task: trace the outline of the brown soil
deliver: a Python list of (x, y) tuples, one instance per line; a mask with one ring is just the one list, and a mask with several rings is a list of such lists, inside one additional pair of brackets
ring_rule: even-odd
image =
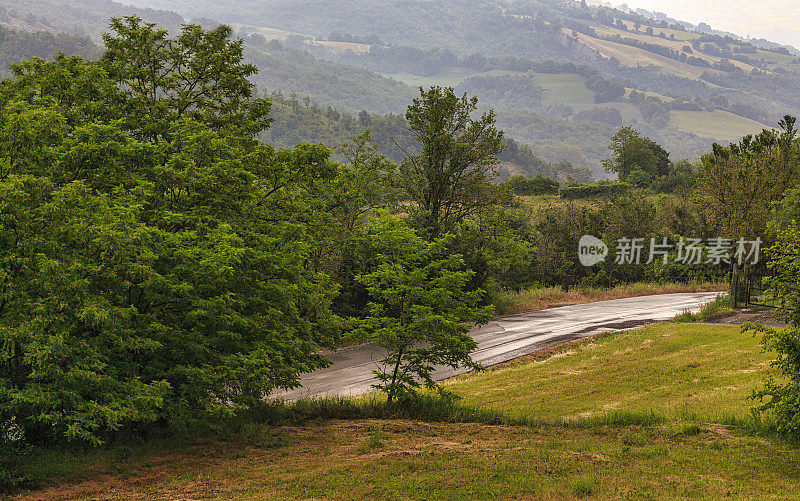
[(761, 309), (744, 309), (718, 315), (709, 319), (708, 323), (730, 325), (741, 325), (749, 322), (762, 324), (771, 327), (782, 328), (788, 326), (785, 322), (777, 318), (779, 310), (770, 308), (765, 308)]

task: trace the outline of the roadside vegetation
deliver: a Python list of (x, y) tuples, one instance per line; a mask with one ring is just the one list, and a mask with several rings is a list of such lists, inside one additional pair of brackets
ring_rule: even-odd
[(681, 314), (676, 316), (673, 321), (678, 323), (701, 322), (711, 321), (716, 317), (733, 311), (730, 295), (725, 294), (720, 294), (717, 298), (703, 305), (697, 313), (686, 311)]
[(499, 313), (508, 314), (523, 313), (553, 307), (616, 299), (661, 294), (669, 294), (687, 292), (702, 292), (725, 291), (729, 288), (725, 283), (706, 282), (702, 283), (658, 283), (638, 282), (609, 288), (581, 286), (566, 289), (560, 286), (533, 288), (516, 293), (501, 293), (495, 301), (496, 306)]

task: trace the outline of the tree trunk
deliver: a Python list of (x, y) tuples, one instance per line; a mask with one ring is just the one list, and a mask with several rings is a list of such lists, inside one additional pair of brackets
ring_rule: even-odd
[(389, 387), (388, 396), (388, 403), (392, 403), (394, 399), (395, 388), (395, 384), (404, 349), (400, 348), (398, 352), (396, 362), (393, 370), (391, 382)]

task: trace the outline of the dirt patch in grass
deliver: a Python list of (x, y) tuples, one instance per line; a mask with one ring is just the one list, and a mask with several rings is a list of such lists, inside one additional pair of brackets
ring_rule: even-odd
[(779, 310), (770, 308), (764, 308), (762, 309), (747, 309), (737, 310), (714, 316), (708, 319), (707, 323), (729, 325), (741, 325), (747, 323), (759, 323), (769, 327), (783, 328), (787, 326), (787, 323), (777, 318)]

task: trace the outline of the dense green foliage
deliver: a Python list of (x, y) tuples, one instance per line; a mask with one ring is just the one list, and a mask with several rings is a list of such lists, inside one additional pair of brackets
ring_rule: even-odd
[[(758, 234), (765, 231), (772, 245), (766, 251), (767, 263), (766, 292), (781, 308), (777, 315), (790, 323), (786, 329), (776, 329), (762, 326), (749, 326), (749, 330), (763, 334), (762, 342), (764, 349), (778, 354), (771, 366), (776, 369), (778, 378), (769, 378), (763, 388), (752, 395), (761, 402), (756, 411), (774, 416), (780, 432), (795, 441), (800, 440), (800, 230), (798, 226), (800, 210), (798, 194), (800, 146), (794, 127), (795, 117), (787, 116), (781, 122), (782, 132), (766, 131), (754, 138), (748, 137), (726, 148), (715, 148), (714, 155), (704, 158), (705, 170), (702, 187), (717, 208), (715, 215), (740, 235)], [(724, 202), (733, 195), (740, 203), (736, 205)]]
[(526, 176), (516, 175), (507, 180), (506, 184), (516, 195), (527, 196), (536, 195), (557, 194), (559, 191), (559, 183), (554, 180), (546, 178), (540, 175), (531, 178)]
[[(509, 259), (493, 254), (517, 234), (464, 230), (502, 212), (506, 193), (488, 181), (503, 135), (494, 128), (491, 112), (474, 121), (475, 99), (456, 98), (450, 89), (432, 88), (409, 106), (407, 126), (420, 145), (398, 169), (377, 151), (366, 132), (340, 149), (346, 165), (332, 164), (326, 146), (304, 144), (280, 151), (257, 140), (269, 124), (270, 101), (253, 95), (254, 66), (244, 63), (242, 42), (230, 40), (230, 28), (187, 25), (175, 38), (136, 17), (112, 21), (113, 33), (105, 35), (106, 54), (96, 62), (62, 54), (49, 61), (37, 59), (14, 66), (15, 77), (0, 85), (0, 223), (0, 434), (13, 443), (102, 442), (119, 430), (135, 431), (151, 423), (176, 429), (212, 426), (258, 403), (274, 389), (295, 387), (300, 374), (326, 365), (318, 346), (335, 343), (352, 324), (396, 354), (402, 371), (389, 385), (393, 397), (421, 382), (431, 385), (430, 370), (433, 365), (471, 366), (469, 325), (486, 319), (490, 309), (480, 285), (508, 268)], [(399, 199), (417, 194), (429, 202), (410, 219), (431, 242), (422, 239), (400, 218), (391, 215), (384, 226), (369, 223), (375, 211), (397, 209)], [(485, 238), (465, 247), (471, 258), (484, 257), (479, 277), (454, 250), (456, 238), (445, 233), (463, 231)], [(405, 288), (412, 303), (396, 303), (395, 288)]]
[(622, 182), (618, 182), (600, 181), (602, 182), (578, 185), (564, 186), (559, 192), (561, 197), (567, 199), (580, 199), (598, 197), (609, 197), (622, 194), (630, 190), (632, 185)]
[(503, 133), (494, 128), (494, 113), (490, 111), (477, 119), (470, 118), (477, 108), (477, 98), (457, 97), (452, 88), (433, 87), (426, 91), (409, 106), (406, 116), (412, 134), (421, 146), (420, 154), (407, 156), (400, 166), (400, 183), (413, 204), (410, 209), (413, 224), (417, 226), (425, 238), (437, 238), (452, 231), (466, 219), (497, 203), (502, 194), (490, 184), (490, 177), (497, 162), (496, 154), (500, 151)]
[(627, 182), (643, 188), (650, 186), (655, 179), (668, 175), (671, 165), (668, 153), (659, 145), (650, 139), (641, 137), (639, 132), (630, 127), (622, 127), (612, 138), (612, 142), (609, 148), (613, 154), (613, 158), (605, 161), (604, 166), (607, 171), (617, 174), (620, 181)]
[(778, 301), (783, 308), (781, 312), (783, 317), (796, 327), (800, 326), (800, 279), (800, 232), (797, 221), (793, 221), (788, 227), (779, 230), (775, 245), (769, 249), (768, 254), (770, 259), (768, 265), (775, 274), (769, 278), (769, 288), (767, 292)]
[(487, 322), (493, 313), (490, 306), (481, 306), (483, 290), (469, 291), (465, 289), (474, 272), (467, 270), (461, 256), (450, 253), (453, 236), (449, 235), (429, 243), (417, 236), (415, 232), (404, 224), (396, 221), (379, 222), (365, 234), (373, 254), (377, 256), (378, 266), (369, 273), (356, 278), (365, 287), (371, 301), (367, 304), (367, 314), (356, 331), (359, 338), (369, 340), (386, 349), (386, 355), (375, 372), (378, 382), (376, 386), (387, 393), (388, 401), (407, 396), (422, 384), (431, 389), (438, 388), (432, 373), (437, 366), (478, 368), (469, 355), (477, 345), (468, 333), (471, 326)]
[[(791, 326), (785, 329), (776, 329), (759, 325), (749, 327), (757, 334), (763, 334), (762, 343), (765, 350), (777, 353), (777, 358), (770, 364), (779, 373), (780, 379), (771, 377), (766, 382), (763, 388), (753, 393), (753, 398), (759, 400), (760, 404), (756, 409), (757, 412), (768, 413), (775, 417), (778, 431), (791, 440), (797, 442), (800, 438), (800, 329), (795, 321)], [(794, 250), (798, 249), (795, 241)], [(793, 264), (797, 272), (797, 264)], [(796, 317), (796, 309), (792, 313)]]
[[(305, 184), (335, 174), (325, 147), (304, 145), (278, 152), (253, 138), (267, 122), (268, 101), (250, 98), (249, 67), (241, 62), (241, 45), (228, 40), (225, 28), (207, 33), (188, 25), (176, 40), (134, 18), (115, 23), (116, 33), (106, 38), (110, 53), (98, 63), (61, 55), (52, 61), (33, 61), (15, 66), (16, 79), (4, 82), (0, 94), (3, 146), (0, 177), (2, 194), (0, 332), (4, 349), (0, 358), (0, 419), (4, 436), (11, 430), (29, 441), (76, 440), (97, 443), (112, 430), (158, 421), (180, 428), (235, 413), (277, 387), (295, 386), (299, 374), (325, 364), (315, 347), (333, 290), (326, 276), (303, 265), (311, 253)], [(166, 68), (143, 86), (143, 66)], [(214, 67), (215, 75), (190, 75), (206, 67)]]
[[(532, 280), (543, 285), (567, 287), (580, 286), (610, 287), (622, 284), (645, 281), (658, 283), (717, 282), (725, 281), (728, 273), (727, 265), (703, 264), (684, 264), (677, 262), (674, 249), (666, 264), (658, 259), (647, 265), (648, 253), (643, 250), (641, 265), (619, 264), (612, 257), (593, 267), (585, 267), (579, 261), (577, 252), (579, 240), (584, 235), (592, 235), (603, 240), (610, 249), (614, 249), (619, 238), (641, 237), (647, 247), (650, 238), (677, 237), (687, 235), (708, 236), (716, 233), (703, 216), (700, 206), (688, 195), (653, 195), (626, 185), (622, 192), (608, 196), (596, 196), (574, 201), (544, 201), (536, 207), (531, 216), (532, 232), (532, 243), (536, 250), (534, 263), (525, 270)], [(601, 186), (609, 184), (616, 187), (619, 183), (596, 183)]]
[(789, 190), (795, 189), (800, 181), (800, 142), (797, 136), (794, 117), (786, 116), (780, 122), (781, 131), (765, 130), (755, 136), (747, 136), (737, 143), (724, 147), (715, 144), (712, 152), (702, 158), (699, 183), (700, 193), (709, 203), (710, 217), (720, 230), (734, 237), (742, 236), (752, 238), (765, 234), (774, 204), (784, 198)]

